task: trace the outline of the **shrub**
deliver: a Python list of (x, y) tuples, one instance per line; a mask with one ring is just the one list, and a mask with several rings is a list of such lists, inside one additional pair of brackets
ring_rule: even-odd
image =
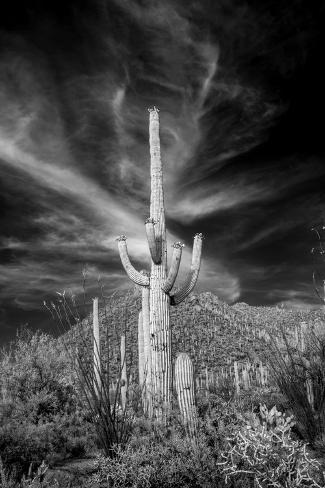
[(216, 487), (220, 486), (213, 456), (210, 449), (206, 444), (204, 438), (200, 436), (195, 443), (175, 430), (166, 436), (161, 432), (138, 438), (132, 438), (124, 450), (118, 447), (114, 458), (98, 457), (98, 471), (92, 482), (104, 483), (111, 488), (150, 488), (173, 487), (191, 488), (206, 487), (210, 486)]
[(34, 425), (31, 421), (12, 420), (0, 428), (0, 450), (2, 459), (4, 464), (17, 479), (25, 473), (26, 474), (31, 462), (36, 467), (40, 465), (43, 460), (49, 463), (53, 463), (64, 458), (79, 456), (83, 454), (94, 445), (95, 439), (88, 424), (84, 422), (83, 416), (74, 415), (68, 415), (66, 416), (59, 416), (49, 422), (40, 422)]
[(136, 427), (134, 433), (125, 449), (117, 446), (115, 458), (99, 456), (97, 460), (98, 472), (92, 481), (111, 488), (127, 488), (196, 487), (215, 488), (229, 486), (233, 488), (283, 488), (322, 487), (317, 462), (309, 458), (304, 444), (291, 438), (292, 417), (286, 417), (274, 407), (269, 411), (264, 404), (257, 415), (252, 412), (240, 413), (232, 406), (221, 400), (213, 405), (202, 420), (198, 437), (195, 442), (182, 435), (177, 428), (166, 430), (156, 425), (150, 431), (150, 424), (142, 422)]
[(94, 445), (93, 427), (86, 419), (87, 412), (80, 409), (69, 362), (63, 350), (52, 337), (38, 332), (34, 334), (25, 329), (13, 344), (8, 352), (2, 352), (0, 363), (1, 370), (0, 383), (7, 393), (0, 418), (0, 452), (4, 465), (17, 479), (26, 474), (31, 462), (36, 468), (44, 460), (50, 462), (67, 457), (79, 455), (85, 452), (88, 447)]
[[(308, 487), (322, 488), (324, 480), (320, 481), (319, 462), (310, 459), (306, 451), (306, 444), (295, 440), (291, 436), (291, 428), (293, 424), (293, 417), (286, 417), (274, 407), (269, 412), (264, 404), (260, 409), (260, 415), (251, 415), (250, 424), (243, 427), (237, 432), (232, 433), (227, 439), (227, 444), (225, 449), (221, 454), (222, 461), (217, 463), (220, 468), (225, 480), (226, 486), (239, 487), (239, 486), (264, 488), (273, 487), (293, 488)], [(312, 478), (317, 476), (317, 480)]]
[(0, 483), (1, 488), (61, 488), (57, 480), (49, 481), (45, 481), (44, 479), (48, 466), (43, 461), (42, 463), (33, 477), (32, 473), (30, 468), (27, 477), (23, 476), (19, 483), (11, 476), (7, 473), (0, 458)]
[(309, 329), (305, 334), (305, 348), (301, 350), (291, 343), (287, 333), (283, 327), (281, 331), (284, 348), (280, 348), (275, 340), (271, 338), (269, 363), (272, 369), (272, 374), (281, 392), (288, 400), (289, 407), (295, 415), (297, 422), (297, 428), (301, 436), (312, 445), (325, 449), (325, 336), (322, 323), (319, 330)]

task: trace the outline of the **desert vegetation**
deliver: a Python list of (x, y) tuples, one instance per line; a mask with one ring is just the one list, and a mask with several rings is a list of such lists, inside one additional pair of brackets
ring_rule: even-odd
[[(253, 486), (323, 486), (324, 456), (324, 336), (322, 332), (321, 311), (309, 313), (309, 323), (319, 325), (314, 330), (310, 327), (304, 330), (304, 351), (295, 343), (295, 327), (284, 329), (273, 346), (253, 331), (254, 323), (250, 323), (254, 343), (247, 339), (247, 349), (242, 347), (244, 331), (234, 335), (237, 325), (248, 320), (246, 311), (240, 322), (237, 310), (227, 306), (209, 294), (192, 295), (181, 305), (183, 313), (173, 341), (174, 365), (179, 351), (193, 358), (190, 340), (184, 344), (180, 331), (184, 328), (192, 311), (197, 318), (193, 333), (193, 342), (205, 331), (223, 326), (221, 334), (202, 345), (202, 355), (194, 361), (196, 422), (194, 429), (185, 423), (182, 404), (178, 405), (176, 383), (172, 397), (173, 408), (168, 423), (150, 418), (143, 405), (143, 390), (139, 385), (139, 369), (137, 339), (138, 314), (141, 306), (141, 292), (132, 292), (114, 297), (99, 314), (102, 398), (92, 384), (96, 375), (93, 358), (93, 315), (76, 324), (59, 339), (43, 334), (22, 330), (10, 348), (1, 354), (1, 434), (2, 486), (68, 486), (68, 481), (60, 476), (60, 468), (75, 458), (93, 462), (93, 470), (82, 474), (82, 482), (87, 486)], [(127, 384), (125, 407), (122, 398), (121, 335), (125, 335)], [(267, 381), (259, 381), (257, 356), (268, 347), (273, 351), (270, 361), (263, 352), (263, 366), (268, 372)], [(268, 323), (275, 330), (280, 324), (274, 324), (267, 308), (259, 307), (266, 332)], [(214, 364), (214, 350), (210, 342), (217, 341), (223, 352)], [(291, 325), (296, 324), (297, 315), (291, 311)], [(248, 382), (243, 380), (243, 371), (247, 371)], [(79, 360), (73, 352), (78, 344)], [(79, 475), (71, 483), (81, 484)], [(107, 357), (114, 359), (108, 367)], [(237, 379), (234, 366), (236, 361), (238, 372)]]
[(159, 117), (157, 109), (150, 111), (151, 189), (150, 217), (145, 224), (151, 260), (151, 272), (135, 270), (128, 257), (125, 235), (118, 238), (118, 246), (123, 266), (135, 287), (126, 293), (118, 292), (108, 298), (100, 285), (84, 319), (80, 313), (82, 304), (73, 296), (61, 292), (56, 302), (45, 304), (62, 333), (57, 339), (40, 332), (34, 333), (23, 329), (8, 349), (2, 351), (0, 362), (1, 411), (0, 424), (0, 479), (2, 488), (80, 486), (156, 488), (161, 487), (228, 487), (289, 488), (325, 486), (325, 324), (322, 310), (313, 312), (296, 312), (264, 307), (250, 307), (244, 304), (229, 306), (210, 293), (191, 294), (199, 274), (203, 235), (195, 234), (191, 266), (184, 284), (174, 288), (183, 246), (175, 242), (170, 268), (167, 273), (166, 236), (159, 138)]

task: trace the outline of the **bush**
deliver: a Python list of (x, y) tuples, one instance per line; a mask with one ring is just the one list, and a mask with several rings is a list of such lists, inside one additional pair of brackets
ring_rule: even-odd
[(8, 352), (3, 352), (0, 362), (1, 373), (0, 380), (0, 385), (7, 393), (2, 408), (2, 414), (0, 420), (0, 455), (5, 466), (17, 479), (26, 474), (31, 462), (35, 468), (44, 460), (51, 462), (68, 457), (82, 455), (94, 442), (93, 426), (86, 419), (87, 412), (80, 409), (75, 386), (75, 381), (71, 373), (70, 364), (63, 348), (59, 346), (56, 340), (48, 335), (37, 332), (33, 334), (25, 329), (19, 336)]
[(0, 428), (0, 451), (3, 462), (17, 478), (27, 473), (29, 467), (31, 462), (36, 467), (40, 465), (43, 460), (51, 464), (58, 460), (70, 457), (82, 456), (92, 446), (94, 446), (95, 439), (90, 427), (84, 420), (83, 416), (78, 414), (72, 415), (53, 417), (50, 422), (42, 421), (35, 424), (28, 420), (24, 421), (11, 420)]
[(203, 437), (199, 437), (195, 443), (182, 435), (176, 429), (167, 436), (161, 432), (140, 437), (133, 437), (124, 450), (118, 447), (114, 458), (106, 458), (99, 456), (97, 461), (99, 470), (92, 480), (97, 483), (105, 483), (107, 487), (113, 488), (154, 488), (171, 487), (194, 488), (211, 486), (216, 487), (220, 486), (213, 456)]
[(275, 340), (271, 338), (269, 360), (273, 376), (282, 394), (287, 398), (289, 407), (296, 417), (298, 430), (302, 438), (314, 446), (325, 450), (325, 336), (322, 323), (318, 329), (310, 329), (305, 332), (304, 339), (305, 344), (303, 349), (293, 345), (287, 332), (282, 328), (282, 339), (284, 348), (280, 348)]
[(117, 487), (124, 488), (196, 487), (215, 488), (229, 486), (233, 488), (262, 488), (279, 487), (284, 488), (321, 487), (325, 480), (319, 481), (320, 475), (317, 462), (309, 458), (306, 445), (292, 438), (291, 433), (294, 418), (285, 416), (274, 407), (269, 411), (265, 405), (261, 405), (258, 414), (252, 412), (240, 413), (232, 406), (219, 399), (214, 402), (205, 413), (205, 417), (201, 420), (200, 433), (195, 441), (189, 439), (177, 429), (165, 429), (156, 425), (150, 427), (150, 423), (142, 421), (138, 423), (126, 448), (117, 447), (114, 458), (97, 457), (98, 472), (92, 481), (111, 488)]
[(44, 479), (48, 466), (43, 461), (33, 476), (30, 469), (27, 477), (23, 476), (19, 483), (11, 475), (7, 473), (0, 458), (0, 483), (1, 488), (61, 488), (57, 480), (49, 481), (45, 481)]
[[(291, 428), (294, 424), (293, 417), (286, 417), (274, 407), (269, 412), (265, 405), (260, 407), (260, 414), (251, 416), (250, 423), (228, 437), (226, 448), (221, 454), (222, 461), (218, 463), (225, 480), (226, 486), (237, 487), (256, 487), (261, 488), (276, 487), (291, 488), (310, 487), (321, 488), (325, 479), (320, 480), (321, 476), (318, 462), (309, 458), (306, 449), (306, 444), (295, 440), (291, 437)], [(314, 475), (319, 480), (313, 480)]]

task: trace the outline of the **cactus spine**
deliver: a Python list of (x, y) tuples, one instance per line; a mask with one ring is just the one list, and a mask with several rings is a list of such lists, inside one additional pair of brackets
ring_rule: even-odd
[[(171, 292), (177, 276), (182, 252), (183, 244), (175, 243), (170, 270), (167, 274), (167, 251), (165, 217), (162, 168), (160, 149), (159, 126), (159, 112), (157, 108), (149, 109), (149, 138), (151, 162), (151, 183), (150, 216), (145, 223), (146, 234), (151, 258), (151, 271), (148, 275), (136, 271), (129, 259), (127, 250), (126, 237), (123, 235), (118, 238), (118, 246), (122, 263), (127, 274), (132, 281), (146, 290), (145, 300), (147, 300), (143, 309), (142, 321), (143, 325), (145, 360), (147, 364), (147, 391), (150, 391), (153, 413), (157, 419), (166, 421), (168, 411), (171, 405), (172, 377), (171, 340), (170, 316), (169, 311), (170, 305), (176, 305), (182, 302), (195, 286), (200, 268), (202, 241), (202, 235), (197, 233), (194, 239), (193, 251), (191, 268), (184, 283), (176, 293)], [(150, 349), (147, 342), (150, 335)]]
[(182, 415), (183, 421), (188, 434), (192, 437), (197, 433), (197, 415), (195, 401), (194, 376), (193, 365), (189, 356), (185, 353), (180, 353), (177, 357), (175, 364), (175, 383), (180, 411)]

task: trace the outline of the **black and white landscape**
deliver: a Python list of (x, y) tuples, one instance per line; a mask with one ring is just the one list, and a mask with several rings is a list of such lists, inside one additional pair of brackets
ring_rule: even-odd
[(325, 231), (324, 96), (325, 4), (319, 0), (188, 0), (14, 0), (0, 4), (0, 488), (325, 488)]

